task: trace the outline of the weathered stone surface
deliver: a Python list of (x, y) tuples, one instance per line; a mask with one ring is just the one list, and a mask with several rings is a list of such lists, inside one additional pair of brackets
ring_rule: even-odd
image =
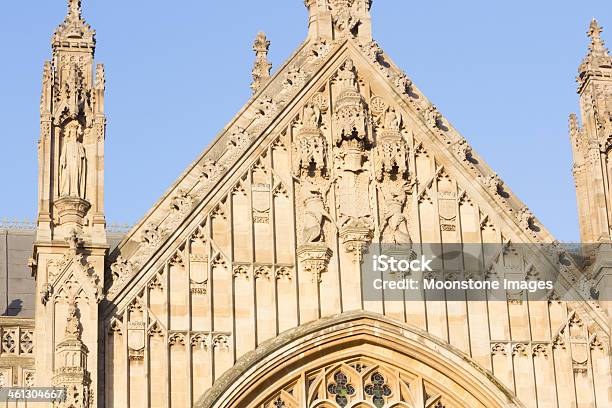
[[(599, 256), (585, 272), (567, 261), (559, 285), (578, 286), (574, 300), (559, 299), (551, 292), (550, 301), (535, 301), (513, 292), (497, 302), (489, 299), (389, 301), (383, 292), (377, 301), (363, 298), (362, 261), (368, 244), (384, 242), (397, 246), (436, 243), (498, 244), (502, 249), (487, 266), (491, 275), (506, 267), (524, 278), (536, 279), (546, 263), (559, 261), (560, 251), (539, 249), (555, 239), (371, 37), (371, 0), (306, 0), (310, 29), (306, 43), (271, 77), (266, 35), (257, 35), (252, 98), (205, 151), (110, 253), (104, 211), (105, 67), (94, 64), (95, 33), (82, 18), (80, 0), (69, 0), (68, 15), (53, 37), (53, 60), (44, 64), (41, 115), (39, 212), (33, 258), (29, 262), (36, 277), (35, 348), (29, 351), (37, 373), (23, 371), (17, 384), (69, 386), (72, 396), (60, 407), (162, 407), (277, 408), (410, 406), (419, 408), (468, 407), (558, 407), (569, 401), (580, 407), (610, 405), (610, 307), (592, 295), (611, 286), (609, 259)], [(596, 23), (590, 25), (591, 48), (578, 76), (585, 127), (571, 117), (581, 224), (586, 242), (610, 242), (610, 177), (610, 60)], [(7, 327), (2, 341), (12, 362), (0, 366), (0, 380), (13, 375), (17, 347), (30, 344), (17, 327)], [(518, 254), (513, 246), (519, 243), (532, 243), (533, 254)], [(27, 292), (27, 282), (16, 277), (7, 288)]]

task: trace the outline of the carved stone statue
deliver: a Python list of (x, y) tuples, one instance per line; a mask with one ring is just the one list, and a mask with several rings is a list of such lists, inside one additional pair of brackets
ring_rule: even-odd
[(316, 185), (307, 179), (302, 182), (302, 188), (301, 192), (305, 205), (303, 237), (303, 244), (319, 243), (323, 241), (323, 227), (324, 219), (326, 218), (333, 223), (333, 218), (325, 208), (324, 197), (330, 189), (329, 184), (326, 189)]
[(338, 82), (343, 89), (357, 89), (356, 79), (356, 75), (354, 71), (354, 64), (353, 60), (349, 58), (345, 63), (343, 67), (338, 74)]
[(72, 121), (64, 128), (64, 136), (62, 149), (60, 157), (59, 172), (60, 185), (59, 186), (59, 192), (60, 196), (67, 196), (85, 199), (85, 186), (86, 166), (87, 166), (85, 149), (81, 141), (83, 132), (81, 124), (77, 121)]
[(381, 188), (385, 202), (384, 216), (381, 228), (383, 231), (387, 226), (393, 244), (397, 245), (402, 244), (411, 244), (412, 242), (408, 228), (408, 221), (403, 212), (409, 189), (407, 183), (403, 183), (398, 190), (397, 185), (384, 186)]
[(320, 122), (321, 114), (320, 109), (316, 105), (312, 104), (308, 104), (304, 109), (303, 124), (304, 126), (317, 128)]
[(399, 115), (394, 108), (390, 108), (385, 114), (384, 120), (385, 130), (390, 131), (399, 131), (400, 129), (402, 117)]
[(80, 339), (81, 333), (79, 318), (78, 318), (76, 305), (73, 300), (69, 305), (67, 315), (67, 319), (66, 323), (65, 334), (66, 338), (76, 339)]

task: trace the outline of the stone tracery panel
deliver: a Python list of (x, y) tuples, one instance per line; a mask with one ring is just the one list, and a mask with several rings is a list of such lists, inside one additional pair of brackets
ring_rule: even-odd
[(435, 386), (418, 374), (367, 358), (354, 358), (338, 363), (332, 363), (316, 369), (294, 374), (286, 384), (275, 391), (268, 391), (262, 402), (248, 408), (336, 408), (355, 407), (374, 408), (395, 407), (418, 408), (458, 408), (466, 406), (459, 401), (446, 395)]

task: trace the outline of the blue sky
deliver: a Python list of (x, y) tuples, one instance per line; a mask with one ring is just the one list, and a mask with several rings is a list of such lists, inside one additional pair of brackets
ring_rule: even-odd
[[(609, 0), (469, 1), (441, 1), (375, 0), (373, 5), (374, 35), (380, 45), (466, 138), (477, 151), (561, 241), (579, 240), (567, 124), (567, 114), (578, 109), (575, 80), (576, 70), (588, 47), (586, 33), (591, 17), (597, 17), (606, 30), (603, 36), (612, 44), (612, 4)], [(250, 73), (254, 56), (251, 48), (256, 32), (264, 29), (272, 43), (270, 57), (277, 68), (306, 37), (307, 14), (302, 0), (167, 1), (155, 0), (83, 0), (85, 17), (98, 33), (97, 61), (106, 63), (107, 80), (106, 211), (110, 222), (135, 223), (250, 97)], [(0, 217), (34, 218), (36, 214), (38, 115), (42, 62), (50, 57), (50, 37), (55, 27), (62, 21), (66, 8), (66, 0), (5, 1), (0, 19), (0, 52), (4, 57), (0, 67)]]

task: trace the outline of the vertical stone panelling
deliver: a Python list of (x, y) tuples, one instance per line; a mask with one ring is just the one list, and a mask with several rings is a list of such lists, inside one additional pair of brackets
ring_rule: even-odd
[[(341, 313), (342, 309), (341, 305), (343, 301), (340, 295), (342, 290), (340, 285), (341, 285), (338, 257), (333, 256), (328, 267), (326, 272), (321, 275), (321, 284), (319, 285), (320, 297), (320, 302), (321, 316), (330, 316), (336, 314)], [(361, 281), (359, 277), (354, 279), (358, 283)]]
[(553, 355), (555, 367), (556, 381), (558, 385), (558, 399), (560, 408), (576, 408), (576, 400), (573, 371), (571, 357), (565, 341), (565, 336), (560, 336), (553, 344)]
[[(508, 290), (506, 295), (508, 299), (508, 311), (512, 340), (517, 341), (528, 341), (532, 340), (530, 328), (530, 312), (527, 301), (527, 295), (524, 291)], [(512, 280), (521, 280), (526, 279), (524, 263), (521, 255), (513, 245), (507, 244), (503, 251), (503, 262), (504, 278)]]
[(589, 335), (586, 324), (578, 311), (574, 310), (569, 316), (569, 320), (564, 331), (568, 335), (566, 338), (566, 343), (571, 354), (572, 364), (576, 392), (577, 408), (591, 407), (594, 403), (594, 396), (592, 370), (590, 368), (591, 362), (589, 361), (590, 353)]
[(167, 305), (167, 289), (165, 283), (166, 278), (163, 272), (159, 272), (152, 281), (148, 284), (149, 310), (150, 318), (164, 323), (167, 319), (166, 313)]
[(239, 358), (250, 350), (253, 350), (256, 344), (256, 332), (255, 325), (256, 321), (255, 312), (255, 292), (253, 274), (253, 268), (251, 264), (234, 264), (233, 268), (235, 305), (234, 303), (235, 328), (236, 336), (235, 342), (236, 346), (236, 356)]
[[(273, 196), (275, 242), (276, 246), (276, 270), (275, 274), (276, 284), (276, 309), (278, 317), (278, 331), (282, 332), (297, 325), (298, 312), (297, 303), (297, 278), (295, 252), (295, 231), (293, 208), (289, 196), (289, 192), (285, 184), (278, 184), (275, 188)], [(278, 149), (274, 150), (275, 166), (282, 167), (286, 160), (286, 153), (278, 153)], [(289, 173), (286, 177), (290, 179), (291, 175)]]
[[(429, 189), (426, 183), (423, 188), (425, 189), (421, 195), (419, 208), (420, 212), (421, 239), (425, 246), (425, 251), (431, 243), (435, 246), (440, 245), (440, 228), (437, 219), (437, 209), (433, 199), (437, 194), (437, 188)], [(448, 332), (446, 310), (446, 305), (443, 292), (438, 291), (426, 290), (425, 293), (427, 317), (427, 328), (430, 333), (441, 339), (448, 341)], [(442, 279), (442, 271), (443, 265), (441, 259), (436, 258), (432, 264), (433, 273), (426, 273), (425, 278)]]
[[(343, 308), (343, 311), (359, 310), (363, 308), (361, 282), (361, 274), (360, 255), (355, 253), (348, 253), (342, 250), (341, 249), (339, 256), (340, 282), (340, 290)], [(328, 275), (332, 275), (330, 272)]]
[(577, 403), (577, 408), (589, 408), (594, 407), (594, 400), (593, 379), (589, 369), (584, 371), (574, 369), (574, 381), (576, 389)]
[(530, 323), (532, 340), (537, 341), (545, 341), (550, 339), (551, 335), (551, 326), (548, 314), (548, 302), (544, 301), (531, 301), (528, 303), (529, 313), (529, 321)]
[(469, 356), (470, 350), (469, 330), (468, 325), (466, 301), (448, 301), (447, 304), (448, 324), (449, 328), (450, 344), (457, 348)]
[(128, 358), (125, 354), (126, 346), (124, 342), (125, 338), (123, 327), (123, 323), (118, 320), (112, 320), (109, 334), (107, 337), (107, 348), (105, 352), (106, 380), (108, 384), (106, 388), (106, 401), (110, 408), (127, 407), (127, 402), (126, 397), (127, 393), (126, 384), (127, 383), (125, 362)]
[(262, 157), (252, 173), (252, 182), (251, 186), (253, 235), (255, 262), (268, 264), (274, 262), (274, 248), (272, 202), (272, 194), (271, 177), (270, 172), (262, 162), (268, 160)]
[(212, 287), (213, 319), (213, 331), (231, 332), (233, 328), (232, 313), (232, 273), (227, 262), (222, 255), (217, 254), (212, 264), (212, 275), (213, 283)]
[[(463, 266), (466, 278), (483, 279), (482, 266), (483, 265), (479, 215), (476, 206), (465, 192), (459, 194), (459, 224), (463, 245)], [(484, 367), (490, 370), (492, 369), (492, 362), (490, 356), (490, 338), (487, 299), (486, 294), (481, 291), (468, 291), (466, 298), (467, 302), (467, 320), (469, 325), (470, 349), (472, 358)]]
[(192, 330), (197, 331), (211, 331), (211, 323), (209, 306), (210, 302), (210, 293), (209, 289), (210, 283), (210, 260), (211, 256), (210, 251), (209, 244), (205, 237), (206, 226), (202, 226), (199, 230), (192, 238), (191, 243), (189, 276), (190, 292), (190, 317)]
[(605, 338), (602, 339), (597, 336), (593, 336), (590, 342), (592, 367), (596, 402), (596, 406), (612, 406), (612, 383), (610, 375), (610, 355), (607, 350), (605, 342)]
[[(152, 408), (167, 408), (167, 386), (169, 378), (167, 370), (167, 356), (166, 352), (167, 348), (167, 340), (163, 333), (157, 331), (151, 333), (149, 339), (149, 371), (148, 375), (149, 383), (149, 400)], [(139, 406), (138, 404), (133, 406)]]
[(525, 295), (521, 293), (520, 298), (513, 298), (508, 303), (508, 312), (510, 323), (510, 331), (512, 336), (512, 340), (517, 341), (529, 341), (531, 338), (531, 334), (529, 328), (529, 310), (527, 304)]
[(170, 408), (182, 408), (188, 406), (188, 402), (187, 398), (188, 394), (189, 374), (190, 368), (188, 363), (186, 337), (184, 333), (172, 333), (169, 340), (170, 352)]
[(554, 371), (554, 364), (550, 347), (547, 343), (536, 343), (532, 345), (533, 367), (535, 377), (535, 381), (537, 393), (538, 408), (553, 408), (557, 407), (557, 402), (556, 387)]
[(310, 272), (300, 269), (299, 280), (299, 303), (300, 323), (302, 324), (316, 320), (320, 317), (319, 300), (320, 300), (319, 289), (319, 279), (315, 273)]
[[(232, 232), (230, 229), (230, 225), (228, 221), (229, 216), (228, 213), (227, 203), (223, 201), (216, 206), (213, 210), (210, 217), (211, 227), (211, 243), (215, 252), (221, 252), (226, 255), (230, 253), (230, 245)], [(245, 218), (250, 219), (249, 215), (245, 213)], [(251, 242), (250, 237), (250, 230), (249, 233), (249, 241), (244, 242)], [(251, 226), (250, 221), (246, 226)]]
[(278, 328), (279, 334), (289, 329), (297, 326), (297, 319), (298, 313), (297, 309), (295, 267), (283, 266), (277, 266), (276, 271), (276, 290), (277, 304)]
[[(110, 340), (112, 343), (112, 356), (113, 356), (110, 382), (110, 394), (108, 400), (110, 406), (114, 408), (127, 407), (128, 405), (127, 399), (128, 383), (126, 365), (128, 360), (126, 339), (127, 333), (123, 328), (118, 329), (110, 336)], [(116, 322), (117, 324), (123, 326), (123, 323)]]
[(277, 318), (276, 313), (275, 284), (274, 271), (272, 265), (256, 265), (254, 271), (255, 275), (256, 291), (257, 335), (257, 345), (276, 336), (276, 326)]
[(201, 339), (196, 339), (194, 342), (193, 338), (191, 343), (192, 351), (192, 375), (191, 379), (193, 386), (192, 394), (195, 402), (212, 384), (210, 367), (211, 365), (211, 346), (209, 343), (209, 338)]
[(514, 373), (515, 391), (520, 400), (524, 402), (527, 407), (532, 408), (536, 408), (537, 406), (536, 385), (535, 387), (534, 371), (531, 350), (528, 343), (516, 343), (512, 349)]
[[(438, 216), (443, 246), (445, 254), (453, 254), (460, 253), (462, 248), (459, 244), (459, 210), (457, 186), (445, 170), (439, 175), (437, 184), (438, 196)], [(465, 290), (460, 294), (456, 291), (460, 299), (448, 301), (446, 309), (450, 344), (469, 355), (470, 351), (469, 329), (467, 315), (468, 316)], [(463, 256), (448, 255), (443, 258), (445, 280), (456, 280), (464, 278), (463, 269)]]
[(234, 362), (230, 344), (227, 335), (217, 334), (212, 336), (212, 347), (214, 366), (214, 375), (213, 382), (229, 369), (231, 368)]
[(129, 371), (130, 375), (130, 379), (129, 384), (130, 390), (129, 394), (130, 398), (130, 403), (129, 407), (137, 407), (145, 403), (148, 396), (148, 386), (147, 381), (148, 381), (145, 363), (143, 360), (131, 358)]
[(189, 330), (189, 319), (187, 299), (187, 295), (189, 292), (189, 278), (186, 269), (184, 251), (178, 251), (170, 261), (169, 270), (170, 286), (169, 290), (170, 298), (170, 330)]
[(252, 246), (252, 232), (251, 228), (252, 222), (251, 212), (248, 198), (242, 184), (238, 184), (235, 188), (233, 193), (231, 202), (232, 206), (232, 224), (233, 244), (233, 262), (249, 263), (253, 261)]
[(511, 344), (507, 343), (503, 343), (492, 343), (491, 348), (491, 357), (492, 371), (496, 378), (498, 378), (505, 386), (511, 390), (514, 390), (514, 376), (512, 364), (512, 355)]
[(295, 227), (293, 224), (293, 211), (291, 202), (290, 202), (288, 193), (284, 185), (278, 185), (274, 193), (274, 225), (276, 249), (276, 262), (279, 264), (294, 264), (295, 260), (295, 242), (294, 238), (295, 232)]

